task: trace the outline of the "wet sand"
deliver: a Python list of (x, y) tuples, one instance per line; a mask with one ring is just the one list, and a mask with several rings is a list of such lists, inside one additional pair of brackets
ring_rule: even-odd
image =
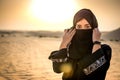
[[(52, 63), (49, 59), (48, 61), (48, 57), (51, 51), (56, 50), (58, 50), (60, 44), (61, 38), (46, 38), (28, 37), (0, 37), (0, 80), (61, 80), (61, 78), (62, 74), (57, 74), (53, 72), (52, 67)], [(111, 41), (103, 41), (103, 43), (105, 43), (109, 44), (112, 48), (113, 52), (112, 54), (111, 65), (108, 71), (106, 78), (106, 80), (120, 80), (120, 68), (119, 70), (120, 62), (120, 53), (119, 55), (120, 49), (120, 40), (119, 42)]]

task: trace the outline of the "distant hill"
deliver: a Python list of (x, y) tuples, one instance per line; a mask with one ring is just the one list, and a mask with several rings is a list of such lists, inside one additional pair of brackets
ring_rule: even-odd
[(5, 31), (0, 31), (0, 37), (6, 37), (10, 36), (15, 37), (23, 36), (28, 37), (53, 37), (57, 38), (62, 36), (63, 32), (58, 31), (54, 32), (50, 31), (7, 31), (3, 30)]
[[(0, 37), (6, 37), (10, 36), (17, 37), (21, 36), (28, 37), (52, 37), (57, 38), (62, 37), (63, 33), (62, 31), (58, 31), (54, 32), (50, 31), (9, 31), (1, 30), (0, 33)], [(101, 40), (105, 40), (116, 41), (120, 41), (120, 28), (117, 29), (109, 32), (102, 32)]]
[(120, 28), (117, 29), (109, 32), (105, 32), (102, 34), (102, 38), (100, 39), (105, 40), (116, 41), (120, 40)]

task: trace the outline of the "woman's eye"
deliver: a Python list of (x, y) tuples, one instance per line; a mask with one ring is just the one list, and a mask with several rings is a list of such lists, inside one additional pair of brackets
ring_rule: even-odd
[(87, 29), (90, 29), (92, 27), (90, 26), (86, 26)]
[(76, 28), (79, 29), (81, 28), (81, 25), (77, 25)]

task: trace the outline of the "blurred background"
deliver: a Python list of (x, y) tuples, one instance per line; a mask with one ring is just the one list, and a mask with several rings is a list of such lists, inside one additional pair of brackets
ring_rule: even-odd
[(97, 18), (99, 24), (99, 28), (102, 33), (101, 38), (102, 45), (103, 44), (108, 44), (112, 49), (112, 57), (109, 70), (107, 72), (106, 79), (104, 80), (120, 80), (120, 68), (119, 70), (120, 62), (120, 53), (119, 55), (120, 49), (120, 0), (0, 0), (0, 80), (61, 80), (61, 78), (62, 74), (58, 74), (54, 73), (52, 67), (52, 63), (48, 58), (48, 57), (52, 51), (60, 49), (59, 48), (59, 46), (61, 42), (64, 29), (69, 28), (72, 26), (73, 17), (75, 13), (79, 10), (83, 8), (86, 8), (91, 9)]
[(99, 25), (99, 29), (102, 31), (111, 31), (116, 29), (120, 27), (120, 15), (119, 17), (120, 11), (120, 0), (0, 0), (0, 30), (41, 30), (58, 31), (62, 31), (66, 28), (68, 28), (72, 26), (73, 17), (75, 13), (79, 10), (83, 8), (86, 8), (91, 9), (96, 16), (98, 20)]

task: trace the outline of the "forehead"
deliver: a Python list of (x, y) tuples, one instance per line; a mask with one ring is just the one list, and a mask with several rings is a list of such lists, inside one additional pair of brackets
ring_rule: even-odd
[(89, 24), (89, 22), (84, 18), (82, 19), (81, 20), (76, 23), (78, 24)]

